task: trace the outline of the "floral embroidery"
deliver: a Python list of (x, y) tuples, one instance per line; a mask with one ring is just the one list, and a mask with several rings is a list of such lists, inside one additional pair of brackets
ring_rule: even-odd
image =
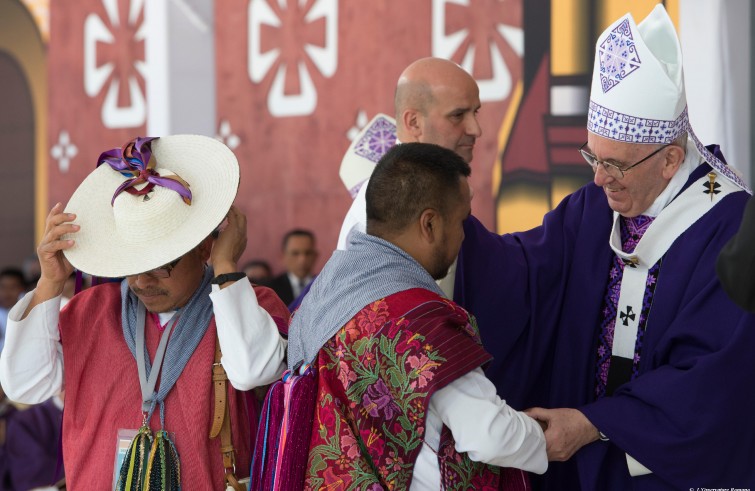
[(439, 364), (430, 360), (426, 355), (422, 354), (418, 356), (411, 355), (407, 359), (408, 364), (412, 370), (409, 375), (418, 378), (410, 383), (410, 387), (413, 389), (417, 387), (422, 388), (426, 387), (428, 383), (434, 376), (433, 371)]
[(360, 452), (358, 443), (355, 438), (349, 435), (344, 435), (341, 440), (342, 447), (345, 451), (347, 456), (351, 459), (358, 457)]
[(367, 336), (371, 335), (376, 331), (378, 327), (384, 325), (388, 316), (387, 303), (378, 301), (363, 309), (355, 319), (357, 324), (361, 330), (363, 335)]
[[(321, 350), (317, 361), (319, 367), (317, 417), (311, 441), (305, 488), (321, 490), (360, 490), (407, 489), (410, 484), (415, 460), (424, 443), (426, 411), (433, 385), (452, 350), (461, 342), (477, 343), (477, 331), (475, 325), (461, 308), (422, 289), (422, 300), (411, 312), (391, 313), (390, 297), (375, 302), (363, 309), (334, 336)], [(482, 490), (487, 482), (497, 482), (497, 469), (473, 462), (464, 454), (458, 454), (451, 443), (439, 459), (447, 460), (445, 489), (469, 489), (476, 477)], [(438, 337), (426, 339), (439, 329), (458, 342), (441, 343)], [(430, 327), (417, 330), (419, 324)], [(445, 353), (434, 346), (444, 346)], [(423, 323), (414, 323), (421, 316)]]
[(357, 374), (353, 371), (352, 371), (347, 363), (342, 360), (339, 364), (340, 368), (338, 377), (341, 382), (344, 386), (348, 386), (351, 383), (357, 381)]
[(376, 418), (379, 417), (381, 410), (386, 420), (391, 420), (393, 416), (399, 412), (399, 408), (393, 401), (385, 384), (382, 379), (378, 379), (375, 383), (367, 388), (367, 392), (363, 397), (363, 404), (371, 416)]

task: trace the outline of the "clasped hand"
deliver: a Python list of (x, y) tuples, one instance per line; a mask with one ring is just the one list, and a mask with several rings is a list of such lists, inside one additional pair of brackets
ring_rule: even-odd
[(566, 408), (551, 409), (537, 408), (531, 408), (524, 412), (545, 425), (546, 450), (549, 461), (565, 461), (572, 457), (580, 448), (598, 439), (600, 435), (597, 428), (591, 423), (583, 413), (576, 409)]

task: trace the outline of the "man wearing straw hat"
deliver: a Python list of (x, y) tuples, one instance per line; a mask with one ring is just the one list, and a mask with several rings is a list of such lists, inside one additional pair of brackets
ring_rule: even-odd
[(542, 226), (526, 232), (501, 236), (489, 232), (473, 217), (467, 223), (456, 278), (456, 300), (477, 317), (483, 342), (495, 357), (488, 374), (513, 407), (543, 406), (528, 413), (547, 424), (546, 437), (550, 460), (568, 462), (552, 464), (540, 484), (543, 490), (659, 490), (731, 487), (751, 488), (755, 483), (755, 425), (748, 416), (755, 408), (755, 355), (755, 320), (730, 302), (714, 273), (717, 254), (737, 229), (750, 189), (724, 161), (718, 147), (703, 147), (689, 126), (680, 47), (673, 24), (662, 5), (658, 5), (639, 26), (629, 14), (614, 23), (598, 38), (587, 125), (587, 142), (578, 150), (595, 172), (594, 182), (579, 189), (544, 217)]
[[(210, 440), (214, 401), (221, 404), (215, 418), (232, 428), (236, 470), (244, 473), (250, 464), (249, 425), (243, 391), (272, 382), (283, 371), (285, 348), (272, 313), (285, 323), (287, 310), (268, 289), (253, 289), (243, 273), (236, 273), (236, 263), (246, 246), (246, 219), (233, 205), (239, 182), (239, 167), (233, 152), (212, 137), (181, 135), (158, 138), (137, 138), (100, 156), (96, 169), (79, 186), (65, 209), (57, 203), (48, 216), (45, 233), (38, 250), (43, 273), (36, 287), (11, 310), (6, 346), (0, 361), (0, 381), (12, 399), (28, 403), (40, 402), (66, 387), (63, 444), (67, 482), (71, 489), (110, 489), (116, 482), (119, 489), (178, 489), (182, 482), (192, 489), (225, 489), (227, 473), (234, 471), (233, 450), (218, 438)], [(91, 288), (75, 296), (58, 315), (61, 287), (74, 267), (94, 276), (126, 279)], [(228, 223), (213, 245), (211, 234), (227, 215)], [(222, 372), (212, 366), (222, 365), (233, 387), (226, 391)], [(205, 264), (211, 258), (214, 271)]]

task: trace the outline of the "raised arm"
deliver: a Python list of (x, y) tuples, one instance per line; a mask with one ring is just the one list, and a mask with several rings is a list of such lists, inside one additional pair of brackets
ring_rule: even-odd
[[(231, 383), (236, 389), (247, 390), (270, 383), (280, 376), (285, 369), (285, 357), (287, 342), (280, 334), (276, 323), (268, 312), (261, 306), (249, 281), (245, 277), (240, 280), (213, 287), (211, 295), (220, 345), (223, 355), (221, 361)], [(213, 247), (212, 254), (212, 261), (216, 274), (237, 272), (236, 265), (245, 248), (247, 240), (246, 229), (246, 217), (235, 207), (231, 207), (228, 216), (228, 224), (221, 232)]]
[(37, 249), (41, 270), (41, 276), (36, 288), (17, 303), (9, 312), (5, 346), (0, 359), (0, 381), (5, 391), (12, 400), (29, 404), (40, 403), (59, 392), (63, 384), (63, 361), (58, 324), (61, 294), (66, 280), (74, 269), (62, 253), (74, 245), (74, 239), (62, 239), (63, 235), (74, 233), (79, 230), (79, 226), (71, 222), (77, 217), (73, 214), (63, 213), (63, 205), (58, 203), (51, 210), (46, 221), (45, 234)]

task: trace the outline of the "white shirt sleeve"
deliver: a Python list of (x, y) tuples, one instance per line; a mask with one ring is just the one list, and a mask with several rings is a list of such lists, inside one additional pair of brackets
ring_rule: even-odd
[(29, 292), (9, 311), (5, 345), (0, 358), (0, 382), (9, 399), (26, 404), (34, 404), (41, 403), (60, 392), (63, 386), (63, 358), (58, 325), (60, 306), (60, 296), (48, 300), (34, 307), (25, 319), (20, 320), (32, 300), (33, 292)]
[(485, 376), (481, 369), (477, 368), (461, 377), (432, 395), (429, 405), (429, 410), (436, 413), (453, 434), (456, 450), (461, 453), (467, 452), (472, 460), (503, 467), (512, 467), (540, 474), (544, 473), (548, 466), (545, 437), (541, 428), (535, 420), (523, 413), (516, 411), (497, 395), (494, 384)]
[(366, 191), (369, 180), (368, 178), (362, 185), (353, 201), (351, 206), (344, 219), (339, 236), (337, 246), (337, 250), (347, 250), (349, 232), (350, 233), (353, 229), (362, 232), (366, 232)]
[(222, 355), (221, 362), (233, 387), (239, 390), (249, 390), (255, 387), (266, 385), (278, 379), (286, 368), (285, 361), (287, 341), (281, 337), (275, 322), (266, 310), (259, 305), (256, 295), (250, 282), (240, 280), (223, 289), (214, 284), (210, 296), (213, 303), (214, 313)]

